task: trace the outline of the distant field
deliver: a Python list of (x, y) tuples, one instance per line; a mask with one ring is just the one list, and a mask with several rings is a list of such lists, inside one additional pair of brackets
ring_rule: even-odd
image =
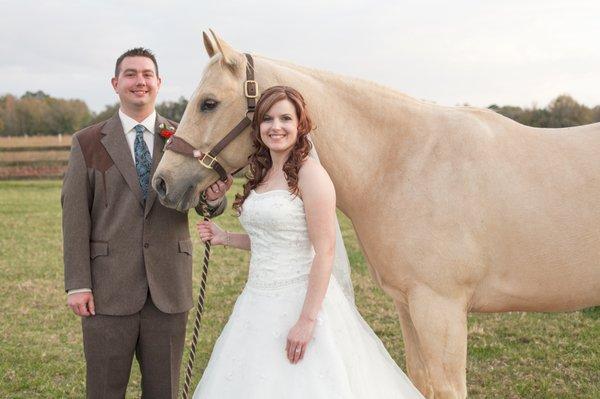
[(39, 162), (56, 161), (60, 162), (69, 160), (69, 152), (64, 150), (60, 151), (47, 150), (45, 151), (31, 151), (9, 152), (0, 153), (0, 163), (22, 163), (24, 164), (32, 162)]
[[(0, 398), (22, 399), (43, 398), (84, 398), (85, 368), (82, 347), (80, 322), (66, 307), (63, 280), (60, 197), (60, 181), (0, 181), (0, 315)], [(600, 308), (583, 311), (551, 314), (534, 313), (478, 314), (469, 316), (468, 388), (470, 398), (536, 398), (545, 399), (600, 398)], [(243, 286), (247, 273), (248, 253), (217, 246), (213, 252), (207, 290), (206, 306), (194, 377), (195, 385), (207, 363), (212, 348)], [(399, 323), (391, 300), (373, 283), (349, 221), (342, 216), (342, 230), (351, 261), (358, 308), (400, 366), (404, 368), (404, 350)], [(140, 398), (140, 379), (138, 367), (134, 365), (127, 398)], [(237, 218), (229, 210), (216, 221), (232, 231), (241, 231)], [(198, 287), (199, 271), (202, 247), (193, 231), (195, 262), (194, 287)], [(241, 188), (237, 179), (234, 188), (228, 193), (229, 199)], [(192, 222), (198, 220), (198, 216), (191, 213)]]
[(0, 180), (15, 179), (46, 179), (51, 178), (58, 179), (62, 177), (66, 168), (69, 155), (69, 151), (72, 135), (65, 135), (61, 136), (42, 136), (20, 137), (0, 137)]
[(36, 146), (55, 146), (70, 145), (71, 141), (71, 135), (62, 135), (62, 137), (58, 136), (38, 136), (16, 137), (0, 137), (0, 148), (5, 147), (13, 147)]

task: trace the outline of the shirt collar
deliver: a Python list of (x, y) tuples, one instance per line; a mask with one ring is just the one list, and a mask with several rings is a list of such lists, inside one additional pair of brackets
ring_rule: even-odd
[(119, 111), (119, 115), (123, 128), (124, 133), (126, 134), (132, 130), (135, 126), (139, 124), (143, 125), (146, 129), (148, 131), (152, 134), (154, 134), (156, 119), (156, 112), (155, 110), (146, 118), (141, 122), (138, 122), (124, 113), (120, 107)]

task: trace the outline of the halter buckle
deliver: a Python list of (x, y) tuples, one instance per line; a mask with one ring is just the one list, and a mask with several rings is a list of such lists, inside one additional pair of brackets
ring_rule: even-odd
[[(244, 88), (245, 96), (248, 98), (254, 99), (258, 97), (258, 85), (256, 81), (254, 80), (246, 80), (245, 83)], [(250, 91), (253, 91), (254, 94), (251, 94)], [(251, 88), (250, 85), (251, 85), (255, 86)]]
[[(213, 164), (216, 163), (217, 163), (217, 158), (212, 156), (207, 153), (205, 153), (202, 157), (198, 159), (198, 160), (202, 166), (209, 169), (213, 169)], [(210, 159), (208, 163), (204, 160), (207, 158), (209, 158)]]

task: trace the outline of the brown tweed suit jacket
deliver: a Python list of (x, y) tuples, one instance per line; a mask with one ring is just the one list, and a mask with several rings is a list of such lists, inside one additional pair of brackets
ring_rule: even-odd
[[(144, 305), (149, 289), (154, 303), (163, 313), (177, 313), (189, 310), (192, 306), (192, 242), (189, 234), (188, 215), (163, 206), (156, 198), (156, 193), (151, 187), (144, 202), (131, 152), (128, 146), (119, 116), (117, 114), (110, 119), (77, 132), (73, 137), (70, 158), (62, 189), (65, 289), (92, 288), (97, 315), (128, 315), (140, 311)], [(152, 176), (161, 158), (165, 140), (158, 132), (158, 125), (162, 123), (174, 126), (178, 124), (157, 115), (154, 142)], [(212, 212), (213, 216), (223, 212), (226, 200)]]

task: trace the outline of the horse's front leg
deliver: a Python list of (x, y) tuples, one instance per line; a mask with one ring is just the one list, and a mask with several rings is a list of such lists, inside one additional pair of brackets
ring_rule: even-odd
[(426, 394), (429, 399), (461, 399), (467, 397), (466, 378), (467, 340), (467, 316), (465, 300), (443, 297), (427, 287), (418, 287), (408, 294), (408, 310), (419, 344), (421, 358), (426, 368), (430, 386)]
[(433, 398), (433, 390), (427, 368), (424, 362), (417, 333), (410, 315), (408, 306), (404, 303), (396, 300), (395, 304), (399, 314), (405, 350), (406, 368), (407, 373), (412, 382), (421, 392), (425, 396), (429, 398)]

